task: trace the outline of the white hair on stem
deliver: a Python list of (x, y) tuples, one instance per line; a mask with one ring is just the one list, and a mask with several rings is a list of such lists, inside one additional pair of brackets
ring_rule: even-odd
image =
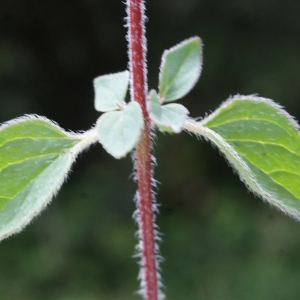
[[(136, 234), (138, 241), (136, 248), (136, 252), (134, 256), (140, 258), (139, 262), (140, 268), (138, 278), (140, 281), (140, 289), (137, 293), (145, 297), (146, 292), (145, 267), (145, 262), (142, 253), (144, 248), (144, 244), (142, 232), (142, 228), (143, 226), (139, 209), (140, 199), (139, 191), (137, 192), (135, 198), (136, 206), (137, 208), (133, 215), (134, 220), (138, 226), (138, 230)], [(155, 246), (154, 244), (156, 270), (157, 270), (156, 278), (157, 278), (158, 299), (162, 300), (165, 298), (163, 293), (161, 291), (162, 286), (161, 277), (158, 271), (160, 270), (159, 263), (162, 260), (159, 254), (159, 248), (158, 243), (160, 239), (158, 232), (158, 228), (155, 223), (156, 215), (158, 208), (156, 202), (155, 193), (152, 189), (157, 188), (157, 183), (153, 177), (153, 169), (156, 164), (155, 158), (151, 155), (151, 186), (152, 208), (153, 216), (154, 238)], [(138, 3), (141, 16), (140, 24), (142, 31), (141, 36), (142, 40), (138, 42), (142, 44), (142, 62), (141, 60), (144, 84), (143, 89), (145, 100), (147, 103), (147, 95), (148, 91), (147, 80), (147, 65), (146, 60), (147, 46), (145, 34), (145, 27), (144, 25), (146, 20), (145, 13), (145, 6), (143, 0), (139, 0)], [(130, 87), (131, 101), (135, 101), (134, 96), (135, 93), (133, 81), (133, 58), (132, 43), (136, 42), (131, 34), (132, 34), (132, 28), (130, 27), (131, 21), (130, 10), (131, 4), (131, 0), (126, 0), (126, 7), (127, 15), (125, 28), (128, 28), (128, 33), (126, 37), (128, 44), (128, 50), (130, 78)], [(133, 179), (138, 182), (136, 166), (136, 153), (133, 153), (132, 158), (134, 166)], [(152, 147), (153, 133), (151, 129), (150, 130), (151, 147)], [(152, 124), (147, 124), (150, 129)]]
[[(158, 225), (156, 223), (156, 216), (159, 212), (158, 205), (156, 199), (156, 193), (153, 189), (157, 189), (157, 182), (154, 178), (153, 173), (153, 169), (156, 165), (156, 161), (155, 157), (151, 154), (151, 183), (152, 187), (151, 191), (152, 195), (152, 207), (153, 217), (154, 237), (155, 245), (154, 245), (156, 269), (157, 271), (156, 275), (157, 279), (158, 291), (158, 299), (161, 300), (165, 299), (165, 295), (162, 293), (163, 285), (162, 281), (160, 264), (163, 260), (163, 258), (160, 254), (159, 248), (159, 244), (162, 240)], [(138, 227), (135, 237), (138, 239), (138, 243), (135, 248), (135, 254), (132, 256), (139, 259), (138, 263), (140, 267), (140, 270), (138, 275), (138, 279), (140, 282), (140, 290), (136, 293), (144, 297), (146, 288), (145, 271), (144, 266), (145, 264), (142, 253), (144, 248), (144, 243), (141, 230), (142, 226), (141, 216), (139, 210), (139, 204), (140, 198), (137, 190), (134, 200), (136, 204), (136, 209), (133, 214), (133, 218)], [(136, 157), (135, 151), (132, 155), (132, 158), (134, 167), (133, 178), (137, 182)], [(153, 133), (151, 130), (151, 139), (153, 139)]]
[[(142, 65), (144, 77), (144, 94), (147, 95), (148, 91), (147, 76), (148, 72), (147, 67), (147, 56), (146, 58), (147, 50), (147, 42), (145, 32), (146, 32), (145, 27), (145, 22), (147, 19), (145, 15), (145, 11), (146, 9), (144, 3), (146, 1), (140, 0), (140, 9), (142, 16), (141, 24), (142, 30), (142, 40), (143, 58)], [(131, 100), (134, 101), (134, 90), (132, 71), (132, 55), (131, 57), (132, 51), (132, 44), (131, 46), (132, 40), (130, 34), (131, 34), (130, 23), (131, 22), (130, 17), (130, 4), (131, 0), (126, 0), (125, 5), (126, 3), (126, 11), (127, 15), (124, 19), (126, 23), (125, 23), (124, 27), (128, 29), (126, 37), (126, 39), (128, 43), (128, 51), (127, 51), (129, 59), (128, 66), (128, 68), (130, 72), (130, 90)]]

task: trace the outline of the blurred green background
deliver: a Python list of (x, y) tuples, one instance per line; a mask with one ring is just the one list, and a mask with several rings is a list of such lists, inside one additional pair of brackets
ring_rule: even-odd
[[(155, 177), (159, 182), (157, 200), (161, 207), (157, 222), (162, 233), (161, 254), (165, 259), (161, 266), (167, 300), (241, 300), (294, 300), (300, 298), (300, 224), (279, 213), (249, 193), (216, 150), (209, 143), (183, 133), (173, 136), (158, 133), (154, 150), (158, 164), (155, 170)], [(137, 281), (138, 265), (132, 257), (137, 241), (134, 236), (136, 229), (132, 216), (135, 206), (132, 200), (136, 187), (132, 179), (132, 165), (130, 157), (117, 162), (98, 145), (80, 155), (67, 182), (47, 210), (20, 234), (0, 243), (0, 300), (119, 300), (140, 299), (133, 293), (140, 288)], [(93, 108), (93, 78), (99, 75), (124, 70), (127, 66), (127, 46), (124, 27), (125, 5), (120, 0), (43, 0), (0, 0), (0, 122), (26, 114), (39, 114), (56, 121), (61, 127), (74, 131), (90, 129), (99, 115)], [(280, 103), (296, 118), (300, 120), (300, 2), (295, 0), (241, 0), (222, 1), (200, 0), (153, 0), (147, 2), (147, 23), (149, 74), (149, 88), (156, 88), (161, 53), (187, 37), (198, 35), (204, 40), (204, 68), (199, 83), (182, 102), (190, 111), (192, 117), (205, 116), (231, 95), (256, 93)]]

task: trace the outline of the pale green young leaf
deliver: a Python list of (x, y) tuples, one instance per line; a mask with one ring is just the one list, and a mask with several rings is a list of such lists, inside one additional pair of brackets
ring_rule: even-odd
[(162, 62), (161, 62), (159, 78), (159, 97), (165, 102), (173, 101), (183, 97), (191, 90), (198, 80), (202, 67), (202, 49), (201, 40), (198, 36), (184, 41), (170, 49), (165, 51), (162, 57)]
[(280, 107), (271, 100), (258, 97), (248, 96), (236, 96), (224, 103), (212, 114), (200, 122), (196, 122), (192, 120), (187, 121), (185, 125), (185, 129), (203, 136), (216, 145), (239, 174), (241, 179), (252, 191), (263, 199), (294, 218), (300, 220), (300, 144), (299, 127), (292, 117)]
[(94, 79), (95, 99), (95, 109), (101, 112), (105, 112), (122, 108), (125, 104), (124, 105), (124, 101), (128, 87), (129, 81), (129, 72), (127, 71), (117, 73), (100, 76)]
[[(4, 124), (0, 128), (0, 240), (20, 231), (36, 216), (44, 209), (61, 186), (75, 159), (77, 154), (90, 144), (97, 140), (95, 133), (88, 133), (85, 135), (78, 135), (67, 133), (47, 119), (34, 116), (29, 116), (17, 119)], [(88, 134), (88, 142), (86, 139)]]
[(173, 104), (161, 105), (158, 97), (156, 91), (152, 90), (149, 95), (150, 99), (150, 118), (160, 130), (168, 132), (177, 133), (181, 132), (183, 128), (185, 120), (188, 114), (188, 110), (184, 106), (180, 104)]
[(119, 159), (123, 157), (134, 148), (140, 136), (141, 132), (143, 128), (143, 122), (142, 111), (139, 104), (136, 102), (130, 102), (125, 108), (124, 110), (104, 113), (98, 120), (96, 126), (98, 134), (99, 140), (102, 145), (106, 151), (116, 158)]

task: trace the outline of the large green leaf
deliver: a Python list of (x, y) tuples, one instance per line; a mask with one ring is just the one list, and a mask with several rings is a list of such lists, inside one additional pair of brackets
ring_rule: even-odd
[(258, 97), (248, 96), (236, 96), (223, 104), (212, 114), (200, 122), (196, 122), (192, 120), (187, 121), (185, 127), (187, 130), (201, 135), (213, 142), (220, 150), (238, 172), (241, 178), (250, 189), (255, 193), (271, 204), (293, 217), (300, 220), (300, 142), (299, 129), (297, 124), (292, 117), (276, 104), (270, 100)]
[(102, 145), (106, 151), (116, 158), (119, 159), (123, 157), (134, 148), (139, 138), (144, 125), (143, 121), (142, 112), (140, 105), (136, 102), (131, 102), (121, 111), (117, 111), (107, 112), (100, 116), (97, 122), (96, 126), (98, 134), (99, 140)]
[(160, 68), (159, 81), (159, 95), (163, 102), (173, 101), (183, 97), (191, 90), (197, 81), (200, 75), (202, 66), (202, 47), (200, 37), (195, 37), (184, 41), (172, 48), (164, 52)]
[(95, 130), (82, 135), (77, 135), (66, 132), (47, 119), (33, 116), (27, 116), (27, 117), (16, 119), (4, 124), (0, 128), (0, 240), (5, 238), (14, 233), (18, 232), (32, 220), (49, 202), (61, 186), (68, 172), (78, 153), (97, 140)]

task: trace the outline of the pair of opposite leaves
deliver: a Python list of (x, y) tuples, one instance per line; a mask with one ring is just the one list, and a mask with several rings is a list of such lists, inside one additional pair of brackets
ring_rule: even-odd
[[(165, 52), (163, 57), (159, 80), (159, 95), (154, 91), (149, 92), (149, 111), (152, 122), (162, 131), (178, 133), (183, 129), (205, 138), (215, 144), (238, 173), (241, 179), (254, 193), (296, 219), (300, 219), (300, 141), (298, 124), (283, 109), (270, 100), (251, 96), (236, 96), (226, 101), (213, 113), (201, 121), (197, 121), (187, 118), (187, 110), (179, 104), (161, 104), (183, 97), (191, 89), (198, 79), (201, 69), (201, 44), (199, 38), (192, 38)], [(143, 127), (142, 111), (136, 101), (125, 104), (124, 100), (127, 89), (129, 73), (125, 72), (100, 77), (95, 80), (96, 97), (95, 104), (97, 110), (105, 112), (98, 120), (96, 128), (81, 134), (68, 133), (47, 119), (35, 116), (27, 116), (7, 122), (0, 127), (0, 240), (23, 229), (49, 202), (61, 186), (77, 155), (92, 144), (99, 140), (108, 151), (116, 157), (121, 157), (134, 148)]]
[[(188, 112), (188, 111), (182, 104), (170, 104), (162, 105), (163, 103), (173, 101), (181, 98), (189, 92), (197, 81), (200, 75), (202, 64), (202, 52), (200, 39), (198, 37), (189, 39), (165, 52), (162, 58), (159, 79), (159, 96), (155, 90), (151, 90), (148, 96), (148, 109), (150, 118), (155, 125), (162, 131), (177, 133), (182, 131)], [(124, 101), (129, 83), (129, 72), (125, 71), (119, 73), (101, 76), (95, 79), (94, 84), (96, 97), (95, 98), (95, 109), (101, 112), (105, 112), (98, 120), (96, 128), (97, 128), (100, 142), (107, 151), (116, 158), (120, 158), (124, 156), (134, 148), (143, 129), (144, 122), (141, 108), (137, 102), (132, 101), (127, 104)]]

